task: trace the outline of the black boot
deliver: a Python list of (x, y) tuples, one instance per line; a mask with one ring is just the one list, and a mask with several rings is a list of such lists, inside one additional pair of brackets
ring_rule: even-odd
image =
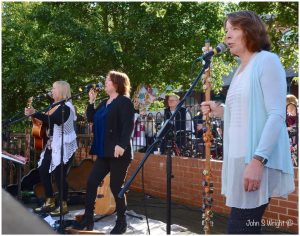
[(127, 226), (126, 215), (122, 215), (124, 216), (118, 216), (117, 219), (115, 227), (114, 227), (110, 233), (111, 234), (124, 234), (126, 232), (127, 228)]
[(94, 222), (93, 215), (83, 215), (82, 219), (78, 222), (76, 222), (74, 223), (72, 228), (75, 229), (79, 230), (92, 231), (94, 227)]

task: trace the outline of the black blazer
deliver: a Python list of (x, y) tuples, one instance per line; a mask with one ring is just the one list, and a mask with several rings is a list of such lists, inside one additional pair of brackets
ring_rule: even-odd
[[(134, 107), (132, 102), (128, 97), (119, 95), (113, 102), (112, 106), (107, 115), (106, 120), (106, 124), (104, 138), (104, 157), (114, 157), (114, 149), (116, 145), (118, 145), (126, 150), (125, 151), (122, 157), (132, 159), (132, 149), (131, 138), (134, 126)], [(104, 99), (95, 110), (93, 104), (88, 105), (87, 110), (87, 119), (89, 122), (93, 122), (93, 117), (97, 110), (103, 106), (105, 106), (108, 99)], [(92, 152), (94, 143), (94, 141), (91, 150), (91, 154), (96, 154)]]

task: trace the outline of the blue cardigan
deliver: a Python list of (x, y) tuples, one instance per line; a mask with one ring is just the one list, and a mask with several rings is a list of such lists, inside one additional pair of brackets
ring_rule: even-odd
[[(287, 129), (285, 122), (286, 112), (286, 93), (287, 88), (285, 72), (277, 55), (266, 51), (262, 51), (255, 54), (253, 60), (252, 67), (250, 71), (249, 116), (248, 122), (247, 153), (245, 159), (245, 163), (249, 163), (255, 154), (268, 159), (266, 167), (280, 170), (285, 173), (293, 175), (293, 167), (291, 158), (290, 147)], [(230, 118), (230, 111), (225, 107), (224, 120), (224, 152), (223, 158), (224, 163), (222, 169), (222, 182), (226, 181), (226, 177), (230, 171), (227, 166), (228, 152), (228, 129)]]

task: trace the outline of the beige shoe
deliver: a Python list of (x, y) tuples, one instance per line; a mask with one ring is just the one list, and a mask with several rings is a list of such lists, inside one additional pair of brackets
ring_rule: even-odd
[(46, 200), (44, 204), (40, 207), (34, 209), (34, 212), (37, 213), (47, 213), (53, 211), (55, 208), (55, 198), (46, 198)]
[[(68, 213), (69, 212), (68, 209), (67, 203), (68, 202), (64, 201), (62, 203), (62, 215), (64, 215)], [(60, 216), (60, 207), (61, 206), (57, 207), (54, 211), (50, 212), (50, 215), (55, 217), (56, 216)]]

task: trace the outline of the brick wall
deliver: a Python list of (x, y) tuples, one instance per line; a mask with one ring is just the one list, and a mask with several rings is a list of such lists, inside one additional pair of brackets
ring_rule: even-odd
[[(201, 183), (203, 178), (202, 173), (205, 163), (203, 160), (180, 157), (172, 157), (172, 173), (174, 177), (172, 180), (172, 199), (174, 202), (192, 206), (201, 207), (202, 203), (202, 187)], [(298, 169), (295, 167), (295, 184), (296, 188), (294, 192), (289, 195), (287, 199), (281, 198), (273, 198), (270, 203), (264, 216), (264, 222), (266, 226), (279, 226), (280, 228), (284, 228), (294, 233), (298, 233)], [(150, 195), (162, 198), (166, 197), (166, 156), (150, 155), (144, 166), (144, 178), (145, 192)], [(225, 206), (225, 198), (220, 194), (221, 190), (221, 161), (211, 161), (212, 180), (214, 184), (214, 191), (213, 198), (214, 200), (213, 211), (221, 214), (228, 215), (231, 209)], [(135, 153), (135, 157), (131, 164), (127, 178), (129, 178), (140, 162), (145, 154), (141, 153)], [(130, 187), (133, 190), (142, 191), (141, 178), (141, 172), (140, 170)]]

